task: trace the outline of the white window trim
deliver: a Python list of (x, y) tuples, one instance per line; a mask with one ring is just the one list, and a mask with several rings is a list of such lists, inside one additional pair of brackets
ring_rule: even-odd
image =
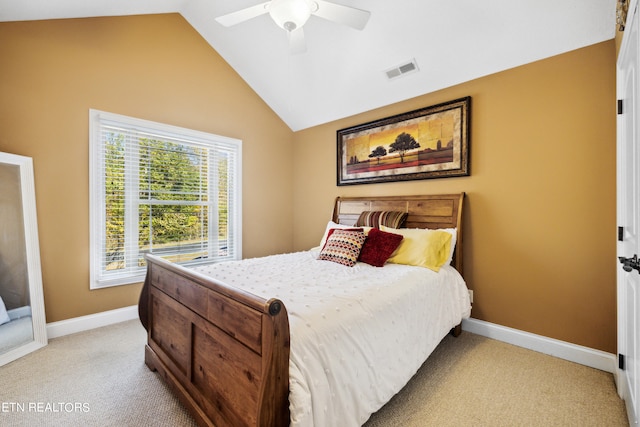
[[(237, 146), (237, 154), (238, 163), (236, 169), (233, 203), (233, 221), (237, 226), (233, 234), (233, 244), (236, 250), (234, 259), (242, 259), (242, 140), (184, 128), (97, 110), (89, 109), (89, 178), (90, 225), (90, 290), (142, 282), (144, 278), (144, 274), (119, 278), (98, 280), (98, 273), (101, 260), (100, 241), (105, 220), (103, 207), (104, 203), (103, 193), (100, 189), (104, 187), (104, 177), (97, 169), (101, 152), (100, 145), (100, 121), (114, 121), (147, 130), (153, 130), (167, 134), (184, 136), (207, 143), (221, 143)], [(209, 237), (214, 234), (210, 224)]]

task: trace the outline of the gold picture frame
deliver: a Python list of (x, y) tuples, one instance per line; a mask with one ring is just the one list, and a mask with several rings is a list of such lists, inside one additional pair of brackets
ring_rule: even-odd
[(469, 134), (471, 97), (462, 98), (337, 131), (337, 186), (360, 184), (464, 176), (469, 176)]

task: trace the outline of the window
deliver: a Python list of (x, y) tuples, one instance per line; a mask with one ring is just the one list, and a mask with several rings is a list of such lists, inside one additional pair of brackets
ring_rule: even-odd
[(145, 254), (150, 253), (180, 264), (193, 265), (241, 258), (241, 141), (234, 139), (94, 110), (90, 110), (90, 150), (91, 284), (92, 289), (143, 281), (146, 271)]

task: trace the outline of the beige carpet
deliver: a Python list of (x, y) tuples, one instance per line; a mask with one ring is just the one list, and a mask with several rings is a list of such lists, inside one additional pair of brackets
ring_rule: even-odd
[[(370, 419), (365, 427), (426, 426), (627, 426), (624, 404), (617, 396), (612, 375), (607, 373), (464, 332), (459, 338), (447, 337), (408, 385), (383, 408)], [(0, 368), (0, 426), (156, 426), (179, 427), (195, 426), (194, 422), (157, 376), (146, 368), (143, 361), (145, 332), (137, 320), (51, 340), (49, 346)]]
[(447, 336), (405, 388), (377, 413), (371, 417), (365, 427), (410, 426), (437, 426), (441, 427), (484, 426), (498, 427), (537, 426), (552, 427), (556, 426), (603, 427), (629, 426), (624, 403), (618, 396), (612, 374), (469, 333), (463, 332), (459, 338)]

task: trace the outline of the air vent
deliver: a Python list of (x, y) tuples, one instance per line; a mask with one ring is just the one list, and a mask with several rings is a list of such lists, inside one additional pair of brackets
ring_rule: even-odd
[(406, 63), (392, 68), (385, 71), (388, 79), (393, 79), (415, 72), (419, 71), (416, 61), (413, 59)]

